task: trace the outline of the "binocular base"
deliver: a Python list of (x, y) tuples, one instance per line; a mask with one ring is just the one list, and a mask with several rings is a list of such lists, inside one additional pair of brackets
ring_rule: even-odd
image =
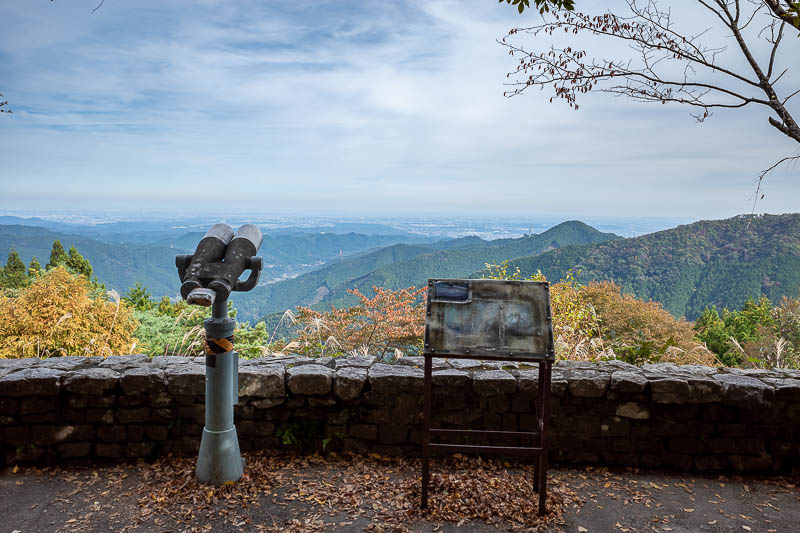
[(196, 476), (203, 483), (218, 485), (239, 480), (243, 474), (243, 459), (241, 455), (235, 426), (226, 431), (210, 431), (204, 427), (196, 468)]

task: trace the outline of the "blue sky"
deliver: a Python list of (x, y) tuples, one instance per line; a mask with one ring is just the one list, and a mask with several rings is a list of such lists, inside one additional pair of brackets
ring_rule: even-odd
[[(685, 108), (637, 103), (600, 94), (585, 97), (578, 113), (537, 91), (510, 99), (503, 97), (505, 75), (515, 64), (497, 42), (512, 26), (536, 23), (534, 12), (521, 16), (496, 0), (395, 2), (109, 1), (94, 13), (95, 0), (5, 0), (0, 25), (0, 88), (15, 114), (0, 116), (0, 209), (149, 209), (204, 210), (210, 204), (229, 210), (237, 205), (266, 212), (336, 212), (352, 215), (435, 213), (617, 215), (720, 218), (750, 211), (757, 172), (799, 147), (767, 125), (767, 112), (760, 109), (720, 112), (703, 124), (696, 124)], [(758, 212), (796, 212), (800, 203), (800, 167), (779, 170), (768, 178)], [(800, 39), (787, 39), (781, 60), (800, 56)], [(616, 2), (581, 1), (587, 10)]]

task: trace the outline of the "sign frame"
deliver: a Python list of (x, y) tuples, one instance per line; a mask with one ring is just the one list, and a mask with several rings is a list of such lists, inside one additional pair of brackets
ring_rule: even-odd
[[(421, 508), (428, 508), (431, 451), (479, 453), (493, 453), (535, 458), (533, 490), (538, 493), (538, 514), (544, 517), (546, 510), (548, 456), (549, 402), (551, 394), (552, 367), (555, 360), (549, 288), (548, 282), (475, 279), (429, 279), (424, 346), (424, 374)], [(538, 384), (535, 406), (538, 431), (503, 431), (431, 428), (432, 370), (433, 357), (538, 363)], [(431, 442), (432, 436), (444, 440), (456, 438), (491, 437), (529, 441), (529, 445), (501, 446)], [(515, 313), (510, 318), (515, 332), (510, 343), (508, 331), (502, 332), (505, 314), (501, 302), (511, 302), (514, 295), (521, 296), (522, 303), (537, 304), (527, 312)], [(493, 300), (497, 305), (475, 311), (458, 311), (455, 318), (471, 317), (473, 321), (467, 329), (446, 317), (448, 307), (467, 306)], [(474, 317), (490, 318), (493, 308), (499, 311), (499, 319), (488, 328), (476, 328)], [(526, 333), (539, 339), (527, 350), (518, 348), (519, 342), (524, 342)], [(478, 342), (460, 342), (456, 340), (462, 332), (465, 339)], [(480, 340), (494, 340), (496, 326), (498, 343), (484, 342)], [(537, 318), (545, 324), (532, 324)]]

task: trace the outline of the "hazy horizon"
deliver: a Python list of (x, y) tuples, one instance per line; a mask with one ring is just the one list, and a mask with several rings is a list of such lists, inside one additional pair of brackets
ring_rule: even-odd
[[(215, 222), (224, 222), (234, 225), (251, 222), (269, 230), (279, 231), (285, 228), (309, 229), (318, 227), (322, 232), (337, 225), (343, 226), (365, 224), (384, 226), (422, 235), (454, 237), (472, 235), (490, 239), (516, 237), (529, 233), (540, 233), (563, 222), (578, 220), (601, 231), (615, 233), (624, 237), (632, 237), (712, 218), (637, 216), (580, 215), (576, 214), (465, 215), (390, 213), (379, 215), (358, 215), (329, 212), (307, 212), (225, 211), (218, 214), (203, 214), (182, 210), (133, 211), (111, 210), (8, 210), (0, 209), (0, 217), (11, 216), (26, 219), (36, 219), (73, 225), (77, 227), (107, 224), (147, 224), (164, 229), (185, 227), (189, 231), (198, 231)], [(360, 232), (371, 233), (367, 227)], [(121, 232), (133, 231), (122, 227)], [(331, 229), (335, 234), (345, 232)], [(357, 227), (353, 232), (360, 233)], [(176, 226), (169, 224), (186, 224)]]

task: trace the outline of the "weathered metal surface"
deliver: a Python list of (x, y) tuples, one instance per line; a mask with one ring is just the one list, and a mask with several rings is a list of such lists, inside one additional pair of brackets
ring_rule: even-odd
[(214, 302), (216, 295), (214, 290), (207, 288), (198, 287), (191, 290), (186, 297), (186, 301), (191, 305), (197, 305), (205, 307), (210, 307)]
[(532, 357), (537, 360), (543, 358), (554, 360), (554, 351), (548, 282), (493, 280), (444, 280), (430, 279), (428, 287), (428, 304), (426, 314), (425, 351), (439, 355), (492, 356), (510, 360)]

